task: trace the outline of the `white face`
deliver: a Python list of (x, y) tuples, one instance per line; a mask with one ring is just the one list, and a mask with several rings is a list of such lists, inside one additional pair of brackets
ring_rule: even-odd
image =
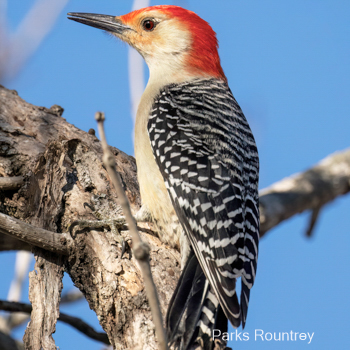
[[(183, 70), (186, 58), (188, 55), (192, 45), (192, 38), (189, 30), (185, 27), (181, 27), (181, 23), (175, 18), (170, 18), (158, 11), (149, 11), (146, 13), (142, 13), (135, 17), (130, 21), (126, 19), (125, 24), (132, 29), (126, 31), (121, 34), (114, 34), (119, 38), (131, 45), (143, 56), (150, 69), (151, 75), (158, 75), (170, 71), (179, 73)], [(117, 17), (123, 22), (125, 16)]]

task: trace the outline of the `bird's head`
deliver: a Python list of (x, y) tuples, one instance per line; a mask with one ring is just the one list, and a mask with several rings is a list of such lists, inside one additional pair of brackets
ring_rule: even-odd
[(221, 66), (218, 51), (218, 44), (215, 33), (209, 24), (193, 12), (177, 6), (160, 5), (137, 10), (122, 16), (114, 16), (84, 13), (68, 13), (69, 19), (107, 31), (134, 47), (144, 58), (150, 69), (150, 74), (158, 76), (172, 74), (172, 80), (179, 81), (190, 78), (211, 77), (226, 79)]

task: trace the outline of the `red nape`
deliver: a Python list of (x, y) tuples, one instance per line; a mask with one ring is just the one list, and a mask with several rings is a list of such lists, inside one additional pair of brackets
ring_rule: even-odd
[(152, 11), (159, 11), (176, 18), (184, 24), (192, 34), (193, 42), (192, 49), (188, 58), (188, 64), (192, 73), (203, 75), (207, 75), (218, 78), (226, 79), (220, 61), (218, 53), (218, 42), (216, 36), (216, 34), (208, 23), (196, 14), (193, 12), (178, 6), (166, 5), (158, 5), (134, 11), (121, 17), (126, 23), (131, 23), (138, 15)]
[(176, 17), (188, 26), (189, 31), (192, 33), (193, 41), (192, 51), (190, 55), (188, 64), (199, 73), (203, 72), (203, 73), (214, 77), (226, 79), (220, 61), (218, 53), (218, 42), (215, 33), (209, 24), (195, 13), (177, 6), (163, 6), (165, 7), (163, 11), (171, 14)]

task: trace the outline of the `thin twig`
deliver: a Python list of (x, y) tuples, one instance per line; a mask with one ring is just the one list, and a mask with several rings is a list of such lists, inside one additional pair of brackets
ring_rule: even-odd
[(150, 306), (158, 341), (159, 349), (164, 350), (168, 349), (166, 334), (163, 325), (163, 323), (157, 291), (152, 276), (149, 261), (149, 248), (147, 244), (142, 241), (137, 229), (136, 222), (131, 213), (129, 202), (126, 196), (118, 173), (116, 169), (115, 161), (114, 157), (110, 151), (106, 140), (103, 123), (105, 119), (104, 114), (100, 112), (96, 112), (95, 119), (97, 120), (99, 133), (103, 150), (103, 161), (107, 169), (109, 175), (118, 195), (119, 203), (121, 205), (126, 221), (128, 225), (133, 244), (133, 253), (139, 264), (144, 280), (145, 287)]
[[(63, 313), (60, 313), (58, 320), (65, 323), (70, 325), (82, 333), (89, 337), (93, 339), (109, 345), (110, 343), (108, 339), (107, 334), (102, 332), (98, 332), (89, 325), (83, 321), (79, 318), (73, 317)], [(21, 312), (29, 314), (32, 312), (32, 306), (29, 304), (16, 302), (12, 302), (0, 300), (0, 310), (12, 312)]]
[[(27, 251), (19, 251), (16, 253), (15, 272), (9, 290), (7, 300), (13, 301), (17, 301), (21, 300), (22, 292), (24, 288), (24, 282), (27, 280), (29, 267), (32, 257), (32, 253)], [(9, 328), (12, 329), (13, 324), (18, 323), (18, 318), (23, 321), (23, 314), (11, 314), (8, 318), (6, 323)]]
[(307, 237), (311, 237), (313, 233), (315, 226), (316, 223), (319, 217), (320, 212), (322, 207), (317, 207), (312, 211), (310, 219), (308, 229), (307, 227), (306, 235)]

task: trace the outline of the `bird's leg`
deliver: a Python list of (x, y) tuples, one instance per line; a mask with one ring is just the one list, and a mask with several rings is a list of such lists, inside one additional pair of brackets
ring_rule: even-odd
[(91, 220), (76, 220), (69, 225), (69, 232), (73, 237), (73, 230), (76, 226), (79, 229), (90, 228), (88, 229), (98, 228), (102, 228), (109, 227), (114, 236), (115, 240), (121, 245), (122, 249), (120, 258), (122, 258), (125, 252), (126, 248), (126, 242), (120, 232), (122, 229), (127, 230), (126, 222), (125, 218), (121, 216), (115, 219)]
[[(121, 259), (125, 252), (127, 244), (123, 237), (120, 233), (121, 230), (128, 230), (125, 218), (122, 216), (120, 216), (115, 219), (102, 219), (100, 213), (96, 212), (94, 206), (85, 202), (84, 206), (89, 207), (94, 213), (98, 220), (76, 220), (71, 223), (68, 228), (72, 237), (77, 230), (81, 230), (85, 228), (89, 229), (98, 228), (104, 228), (109, 227), (114, 236), (116, 241), (122, 246)], [(137, 222), (148, 222), (152, 221), (151, 214), (145, 206), (142, 206), (139, 210), (134, 217)]]
[(152, 222), (153, 220), (151, 215), (148, 209), (145, 205), (142, 205), (142, 206), (139, 210), (135, 215), (134, 217), (137, 223), (138, 222)]

